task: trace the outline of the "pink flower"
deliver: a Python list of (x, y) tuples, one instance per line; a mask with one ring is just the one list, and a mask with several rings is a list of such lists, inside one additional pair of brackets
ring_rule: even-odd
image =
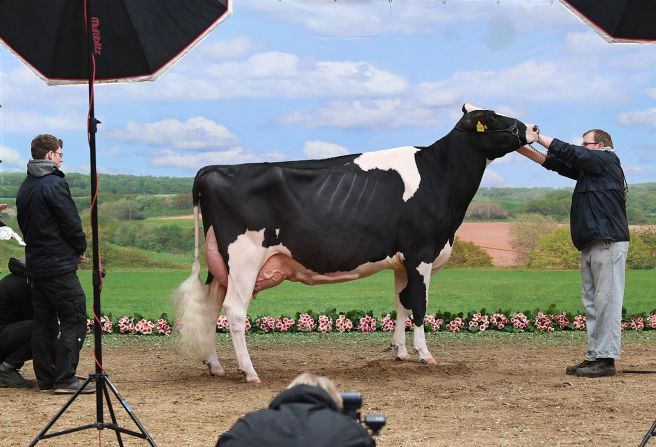
[(295, 320), (287, 317), (283, 317), (276, 319), (274, 323), (275, 329), (279, 332), (289, 332), (294, 325), (295, 324)]
[(406, 330), (409, 330), (413, 328), (413, 324), (411, 319), (410, 317), (406, 317), (404, 324)]
[(257, 326), (261, 329), (266, 333), (271, 332), (273, 331), (275, 327), (274, 320), (271, 316), (265, 316), (260, 318), (256, 319), (255, 324)]
[(522, 313), (516, 313), (512, 315), (511, 322), (514, 328), (518, 329), (522, 331), (527, 328), (530, 324), (530, 322), (526, 316)]
[(431, 330), (435, 332), (439, 331), (439, 330), (444, 323), (445, 322), (441, 319), (437, 319), (434, 315), (426, 315), (424, 319), (424, 323), (426, 323), (430, 324), (431, 328)]
[(135, 331), (135, 326), (132, 319), (128, 316), (124, 316), (119, 319), (119, 332), (122, 334), (127, 334), (134, 333)]
[(491, 317), (490, 318), (490, 324), (495, 328), (498, 330), (503, 330), (506, 325), (510, 323), (510, 320), (504, 314), (500, 313), (493, 313)]
[(86, 332), (87, 334), (91, 333), (92, 329), (94, 325), (94, 320), (90, 319), (87, 318), (87, 327)]
[(101, 328), (102, 332), (107, 333), (112, 333), (113, 324), (108, 316), (104, 316), (100, 318), (101, 324)]
[(396, 325), (396, 321), (391, 316), (391, 314), (387, 313), (381, 320), (381, 327), (382, 331), (389, 332), (395, 331), (394, 330)]
[(335, 324), (336, 328), (339, 333), (342, 333), (347, 331), (351, 331), (353, 327), (353, 322), (343, 314), (340, 314)]
[(361, 332), (372, 332), (376, 331), (376, 319), (371, 316), (367, 315), (363, 316), (365, 317), (360, 318), (358, 326), (358, 330)]
[(316, 324), (313, 318), (309, 314), (305, 313), (300, 315), (296, 324), (298, 332), (312, 332), (316, 328)]
[(637, 330), (643, 330), (644, 328), (644, 320), (642, 317), (638, 316), (634, 316), (629, 319), (629, 321), (625, 322), (622, 323), (622, 330), (628, 329), (636, 331)]
[(170, 325), (167, 321), (163, 319), (159, 319), (155, 325), (158, 334), (163, 335), (167, 335), (167, 336), (171, 334), (171, 329)]
[(534, 322), (535, 326), (538, 330), (542, 331), (553, 332), (548, 330), (552, 327), (552, 323), (551, 316), (542, 312), (538, 312)]
[(475, 313), (469, 322), (469, 328), (472, 330), (484, 331), (488, 328), (490, 323), (487, 315), (483, 315), (480, 313)]
[(446, 330), (453, 333), (459, 333), (462, 328), (464, 327), (464, 323), (460, 317), (457, 317), (449, 322), (446, 326)]
[(575, 329), (580, 330), (585, 329), (586, 327), (586, 317), (583, 315), (575, 315), (573, 325)]
[(151, 321), (144, 319), (142, 319), (134, 325), (134, 332), (146, 335), (152, 334), (154, 326), (156, 324)]
[(318, 330), (319, 332), (324, 333), (331, 332), (333, 327), (333, 319), (328, 316), (324, 315), (320, 315), (318, 321)]
[(219, 332), (222, 332), (229, 331), (229, 323), (226, 316), (224, 315), (220, 315), (217, 319), (216, 323), (216, 327)]
[(552, 318), (558, 325), (561, 330), (566, 328), (569, 327), (569, 320), (566, 313), (564, 311), (563, 313), (550, 316), (552, 317)]
[(647, 319), (647, 324), (648, 328), (652, 329), (656, 329), (656, 314), (651, 314)]

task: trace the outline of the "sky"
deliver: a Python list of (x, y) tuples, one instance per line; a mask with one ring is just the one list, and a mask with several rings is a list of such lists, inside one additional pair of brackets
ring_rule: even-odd
[[(542, 134), (579, 144), (583, 131), (599, 127), (610, 132), (630, 183), (656, 182), (656, 45), (609, 44), (555, 0), (236, 0), (229, 18), (155, 82), (96, 85), (95, 116), (101, 121), (97, 135), (97, 166), (100, 173), (190, 177), (205, 165), (322, 158), (406, 146), (427, 146), (448, 133), (460, 118), (465, 101), (539, 126)], [(0, 44), (0, 172), (25, 172), (31, 138), (40, 133), (50, 133), (64, 139), (64, 172), (89, 172), (89, 152), (86, 133), (87, 86), (48, 86)], [(573, 187), (573, 181), (546, 170), (514, 152), (490, 164), (480, 185), (488, 187)]]

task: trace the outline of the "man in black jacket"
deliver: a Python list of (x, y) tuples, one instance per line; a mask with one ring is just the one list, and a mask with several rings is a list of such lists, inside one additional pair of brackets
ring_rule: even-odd
[[(26, 243), (26, 256), (27, 274), (32, 286), (33, 316), (32, 348), (34, 369), (39, 389), (45, 391), (53, 391), (58, 394), (69, 394), (77, 391), (81, 384), (76, 375), (79, 356), (86, 334), (86, 298), (76, 273), (77, 265), (85, 259), (86, 241), (78, 213), (63, 172), (59, 170), (63, 157), (62, 149), (63, 143), (52, 135), (38, 135), (31, 143), (32, 160), (27, 163), (27, 175), (18, 192), (16, 200), (18, 222)], [(84, 388), (82, 392), (94, 392), (91, 388)]]
[(218, 439), (217, 447), (258, 447), (262, 446), (279, 447), (372, 447), (376, 444), (365, 428), (356, 422), (353, 418), (341, 413), (342, 401), (333, 382), (326, 378), (307, 373), (303, 373), (294, 380), (287, 389), (274, 398), (268, 408), (256, 411), (239, 418), (233, 426)]
[(21, 388), (29, 388), (33, 387), (33, 381), (26, 379), (21, 375), (20, 370), (24, 362), (32, 358), (31, 344), (32, 314), (31, 292), (25, 272), (25, 266), (23, 262), (11, 257), (7, 266), (11, 272), (0, 280), (0, 387)]
[(537, 142), (548, 149), (547, 155), (529, 147), (520, 148), (519, 152), (548, 169), (576, 180), (570, 212), (570, 227), (573, 244), (581, 253), (582, 300), (585, 311), (588, 346), (584, 361), (566, 368), (566, 374), (584, 377), (596, 377), (611, 376), (615, 374), (615, 359), (620, 357), (621, 319), (625, 280), (625, 265), (629, 247), (629, 231), (626, 213), (626, 197), (628, 190), (623, 170), (613, 147), (611, 136), (603, 130), (594, 129), (584, 132), (582, 146), (572, 145), (551, 137), (540, 135)]

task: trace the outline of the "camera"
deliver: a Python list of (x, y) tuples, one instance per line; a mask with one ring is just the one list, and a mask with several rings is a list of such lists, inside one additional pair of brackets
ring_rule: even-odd
[(375, 436), (379, 435), (381, 430), (386, 423), (386, 416), (382, 414), (369, 414), (364, 416), (364, 420), (362, 422), (360, 410), (363, 400), (362, 392), (339, 392), (343, 402), (342, 413), (353, 418), (353, 419), (359, 423), (363, 422), (366, 427), (370, 430), (372, 435)]

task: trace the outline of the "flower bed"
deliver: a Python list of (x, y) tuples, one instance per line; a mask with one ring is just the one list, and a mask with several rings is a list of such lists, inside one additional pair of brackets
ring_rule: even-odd
[[(452, 332), (450, 333), (495, 331), (510, 332), (528, 332), (581, 331), (586, 329), (585, 315), (574, 315), (564, 312), (556, 313), (552, 310), (545, 312), (541, 311), (516, 313), (498, 311), (488, 314), (484, 309), (470, 314), (442, 312), (428, 315), (424, 318), (424, 327), (426, 332)], [(316, 332), (320, 333), (371, 332), (391, 332), (395, 330), (396, 322), (396, 312), (387, 313), (376, 319), (372, 312), (352, 311), (345, 313), (339, 313), (334, 309), (323, 313), (305, 312), (296, 314), (294, 319), (290, 316), (259, 316), (254, 318), (247, 316), (245, 329), (247, 333), (305, 333)], [(100, 323), (103, 333), (135, 334), (142, 335), (170, 335), (175, 325), (165, 314), (155, 321), (138, 316), (125, 316), (115, 319), (110, 316), (101, 316)], [(656, 330), (656, 310), (649, 314), (624, 316), (621, 327), (622, 331)], [(229, 324), (225, 315), (220, 315), (216, 322), (216, 331), (220, 333), (229, 332)], [(87, 319), (87, 333), (92, 333), (94, 325), (94, 319)], [(412, 321), (408, 317), (404, 324), (405, 331), (412, 330)]]

